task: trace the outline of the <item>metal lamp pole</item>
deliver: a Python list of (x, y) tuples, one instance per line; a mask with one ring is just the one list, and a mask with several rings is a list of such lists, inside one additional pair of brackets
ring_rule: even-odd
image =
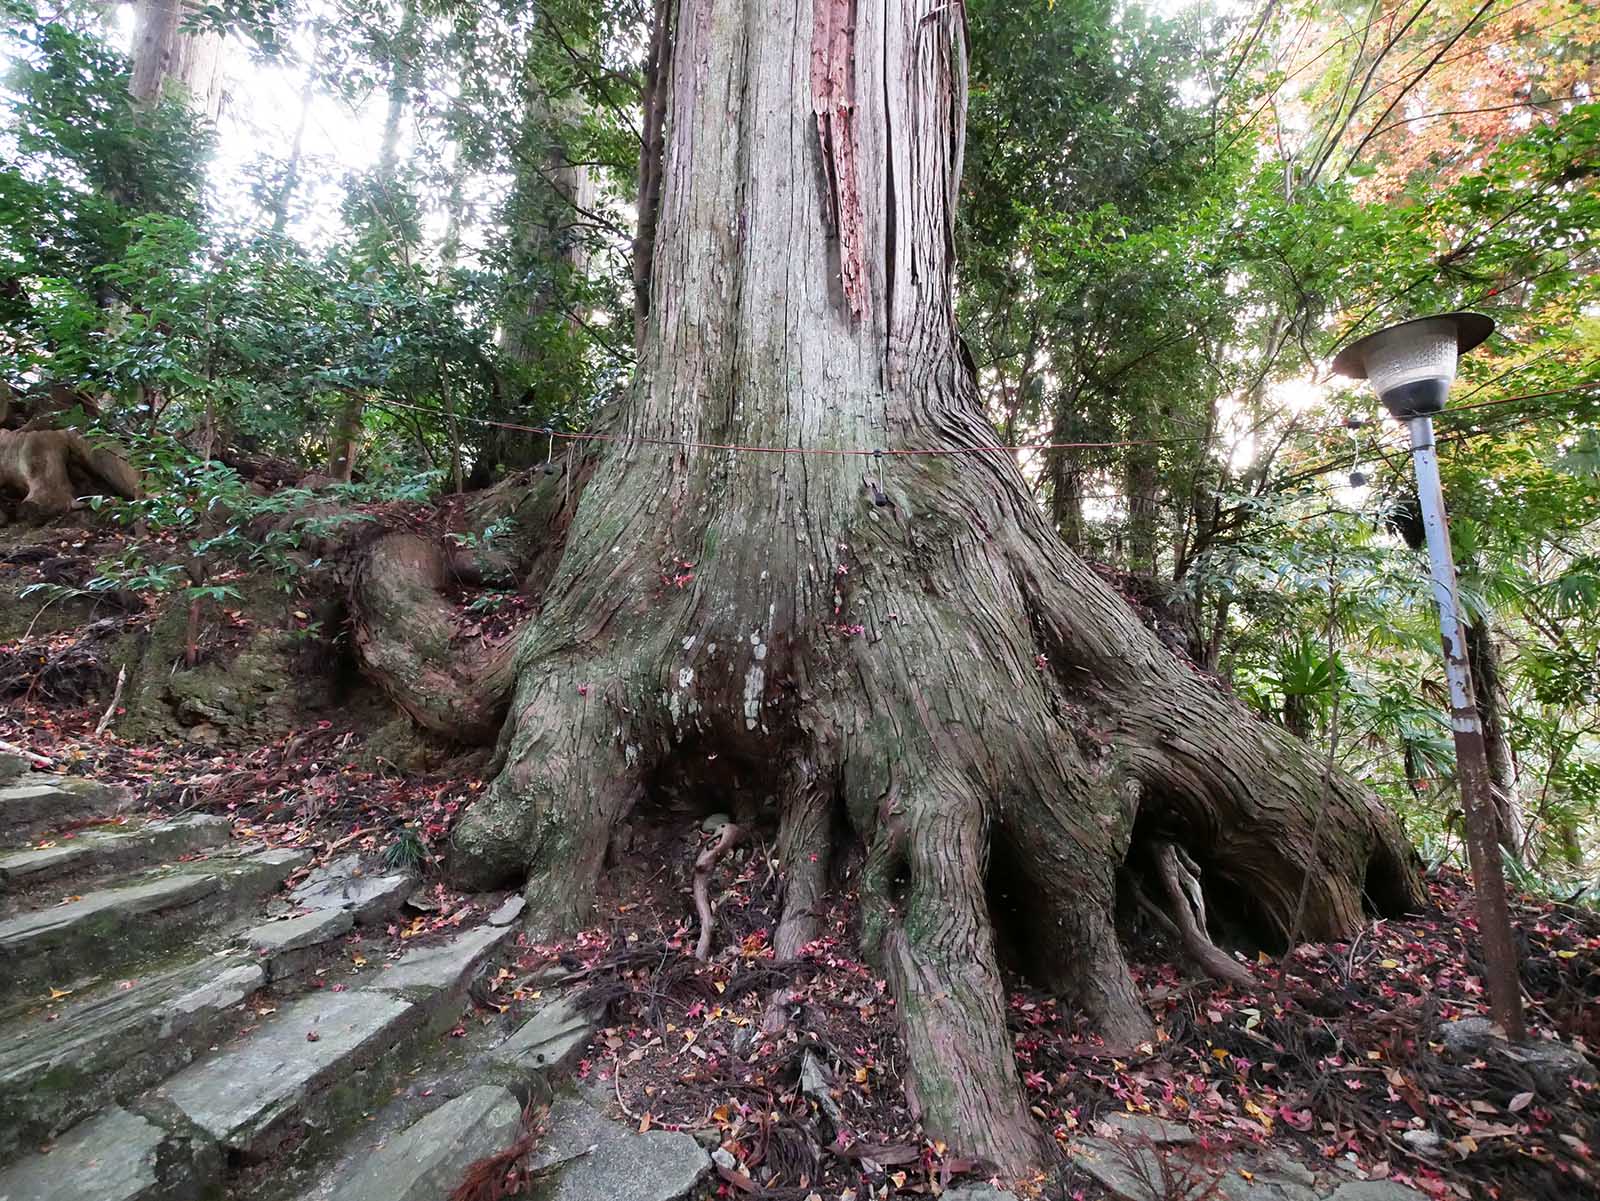
[(1510, 1040), (1519, 1041), (1525, 1037), (1517, 957), (1512, 935), (1487, 752), (1468, 659), (1454, 563), (1446, 519), (1431, 415), (1420, 415), (1407, 421), (1430, 562), (1433, 592), (1441, 630), (1459, 785), (1465, 819), (1466, 839), (1487, 969), (1487, 983), (1492, 1012)]
[(1443, 409), (1460, 355), (1480, 344), (1495, 328), (1489, 318), (1473, 313), (1451, 313), (1402, 323), (1380, 330), (1345, 348), (1333, 362), (1338, 373), (1370, 380), (1389, 413), (1407, 423), (1441, 630), (1466, 839), (1486, 965), (1487, 988), (1494, 1019), (1514, 1041), (1525, 1037), (1517, 956), (1510, 923), (1486, 746), (1473, 688), (1436, 452), (1432, 414)]

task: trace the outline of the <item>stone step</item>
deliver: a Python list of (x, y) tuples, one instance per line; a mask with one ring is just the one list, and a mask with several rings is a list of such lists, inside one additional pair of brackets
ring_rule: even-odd
[(444, 1201), (461, 1181), (466, 1170), (473, 1162), (506, 1149), (521, 1136), (522, 1108), (509, 1089), (494, 1085), (481, 1085), (445, 1103), (367, 1155), (354, 1157), (354, 1162), (313, 1189), (301, 1201)]
[(688, 1134), (656, 1130), (638, 1133), (609, 1119), (575, 1096), (558, 1097), (549, 1113), (547, 1130), (529, 1165), (537, 1176), (531, 1196), (539, 1201), (673, 1201), (689, 1195), (710, 1172), (713, 1165), (706, 1151)]
[(240, 951), (179, 964), (127, 983), (110, 982), (96, 991), (59, 999), (27, 1017), (0, 1027), (0, 1163), (36, 1146), (106, 1106), (125, 1102), (190, 1063), (241, 1018), (242, 1003), (266, 984), (266, 971)]
[(220, 816), (194, 815), (175, 819), (104, 828), (91, 828), (76, 834), (41, 841), (45, 844), (0, 855), (0, 889), (14, 890), (35, 887), (63, 877), (86, 878), (177, 859), (202, 850), (214, 849), (227, 843), (232, 825), (229, 819)]
[(47, 987), (67, 988), (86, 978), (103, 976), (178, 947), (240, 915), (277, 888), (308, 857), (300, 851), (272, 850), (247, 855), (223, 856), (153, 873), (136, 882), (88, 893), (50, 907), (34, 910), (0, 922), (0, 999)]
[(173, 1134), (141, 1116), (119, 1109), (113, 1109), (75, 1128), (46, 1154), (36, 1154), (0, 1172), (0, 1201), (195, 1201), (210, 1194), (220, 1165), (214, 1148), (202, 1138)]
[(19, 844), (33, 842), (46, 833), (81, 819), (114, 816), (132, 804), (133, 795), (130, 789), (80, 778), (32, 772), (0, 785), (0, 843)]
[(246, 1161), (269, 1157), (284, 1143), (312, 1135), (329, 1136), (381, 1098), (398, 1065), (398, 1049), (412, 1037), (454, 1021), (474, 972), (513, 932), (511, 927), (483, 926), (463, 932), (440, 946), (416, 948), (361, 989), (309, 996), (282, 1009), (266, 1023), (218, 1053), (185, 1069), (147, 1096), (140, 1108), (154, 1115), (169, 1114), (204, 1131), (228, 1152)]
[(489, 1053), (491, 1060), (528, 1072), (559, 1073), (576, 1061), (595, 1034), (596, 1022), (569, 997), (563, 996), (549, 1000), (540, 1007), (508, 1038)]
[(354, 917), (348, 910), (326, 909), (256, 926), (245, 933), (242, 940), (246, 948), (265, 970), (269, 980), (278, 981), (295, 974), (317, 962), (326, 943), (352, 930)]

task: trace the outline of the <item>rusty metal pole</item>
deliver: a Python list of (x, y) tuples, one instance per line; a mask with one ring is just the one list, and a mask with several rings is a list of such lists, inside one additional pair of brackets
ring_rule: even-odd
[(1450, 700), (1459, 787), (1465, 819), (1466, 838), (1487, 972), (1487, 986), (1493, 1016), (1511, 1041), (1525, 1038), (1518, 961), (1510, 923), (1486, 746), (1473, 687), (1444, 505), (1431, 416), (1421, 415), (1407, 420), (1430, 561), (1434, 597), (1439, 616)]

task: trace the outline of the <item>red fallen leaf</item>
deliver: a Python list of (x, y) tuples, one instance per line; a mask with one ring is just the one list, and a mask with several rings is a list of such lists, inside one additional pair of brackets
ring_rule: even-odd
[(1279, 1107), (1278, 1113), (1281, 1119), (1293, 1128), (1302, 1131), (1308, 1131), (1312, 1128), (1314, 1119), (1309, 1109), (1295, 1110), (1286, 1105)]
[(306, 1038), (307, 1042), (316, 1042), (320, 1040), (320, 1035), (316, 1030), (307, 1031)]

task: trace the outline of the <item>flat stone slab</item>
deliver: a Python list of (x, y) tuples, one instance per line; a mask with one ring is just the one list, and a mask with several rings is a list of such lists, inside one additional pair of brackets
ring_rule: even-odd
[(49, 1011), (0, 1028), (0, 1159), (52, 1137), (111, 1102), (126, 1100), (191, 1062), (195, 1054), (209, 1045), (229, 1012), (266, 983), (262, 967), (236, 956), (206, 959), (130, 982), (132, 987), (109, 986), (82, 998), (67, 997)]
[(1393, 1181), (1354, 1181), (1342, 1185), (1331, 1194), (1328, 1201), (1426, 1201), (1426, 1195), (1419, 1191)]
[(301, 909), (348, 909), (358, 923), (366, 924), (383, 920), (397, 911), (417, 884), (417, 878), (410, 873), (368, 874), (362, 870), (359, 856), (347, 855), (314, 869), (291, 895), (292, 902)]
[(526, 900), (521, 896), (512, 896), (507, 899), (486, 918), (488, 924), (496, 926), (508, 926), (518, 919), (526, 908)]
[(245, 936), (246, 945), (260, 957), (268, 958), (321, 944), (347, 932), (353, 927), (354, 919), (347, 909), (323, 909), (282, 921), (267, 923), (250, 930)]
[[(1121, 1135), (1110, 1138), (1087, 1138), (1074, 1141), (1069, 1148), (1072, 1162), (1122, 1201), (1164, 1201), (1173, 1196), (1204, 1196), (1221, 1201), (1321, 1201), (1314, 1174), (1302, 1164), (1275, 1152), (1218, 1162), (1191, 1160), (1182, 1140), (1159, 1143), (1147, 1137)], [(1373, 1185), (1381, 1183), (1401, 1192), (1339, 1197), (1339, 1201), (1421, 1201), (1421, 1195), (1389, 1182), (1362, 1182)]]
[(227, 843), (232, 824), (227, 818), (208, 815), (193, 816), (117, 829), (90, 829), (49, 846), (0, 855), (0, 885), (13, 888), (37, 885), (62, 876), (123, 869), (170, 859)]
[(155, 1098), (172, 1105), (223, 1146), (253, 1157), (267, 1154), (303, 1113), (312, 1096), (343, 1075), (360, 1069), (388, 1049), (418, 1016), (416, 1007), (406, 1001), (365, 990), (310, 996), (283, 1009), (266, 1024), (205, 1061), (193, 1065), (156, 1090)]
[(305, 856), (299, 852), (275, 850), (234, 859), (220, 858), (151, 877), (141, 882), (87, 893), (69, 902), (24, 913), (0, 923), (0, 990), (6, 991), (81, 978), (86, 972), (108, 973), (143, 956), (182, 945), (201, 929), (220, 924), (280, 885)]
[(132, 801), (131, 790), (86, 779), (34, 772), (0, 786), (0, 836), (12, 841), (31, 841), (35, 835), (74, 820), (99, 816), (113, 816)]
[(466, 1168), (475, 1161), (505, 1149), (518, 1139), (521, 1128), (521, 1110), (514, 1096), (505, 1088), (485, 1085), (445, 1103), (373, 1152), (350, 1176), (337, 1184), (328, 1201), (441, 1201), (460, 1183)]
[(459, 934), (442, 944), (414, 948), (379, 975), (370, 987), (384, 992), (397, 993), (419, 1000), (430, 1000), (441, 994), (463, 990), (482, 962), (513, 934), (512, 928), (483, 925)]
[(531, 1194), (537, 1201), (673, 1201), (688, 1194), (711, 1170), (710, 1156), (691, 1135), (655, 1130), (639, 1135), (609, 1120), (579, 1100), (570, 1096), (557, 1099), (550, 1112), (547, 1135), (535, 1152), (531, 1167), (539, 1175)]
[(505, 1041), (490, 1052), (490, 1057), (499, 1062), (530, 1071), (550, 1072), (560, 1070), (579, 1054), (593, 1037), (595, 1022), (568, 998), (557, 998), (546, 1003)]
[(185, 1201), (199, 1197), (220, 1171), (220, 1158), (207, 1146), (174, 1137), (147, 1119), (115, 1107), (69, 1131), (48, 1153), (31, 1156), (0, 1172), (0, 1201)]
[(1102, 1116), (1098, 1121), (1097, 1132), (1112, 1138), (1122, 1138), (1164, 1145), (1193, 1143), (1195, 1137), (1189, 1127), (1183, 1124), (1148, 1115), (1120, 1112)]

